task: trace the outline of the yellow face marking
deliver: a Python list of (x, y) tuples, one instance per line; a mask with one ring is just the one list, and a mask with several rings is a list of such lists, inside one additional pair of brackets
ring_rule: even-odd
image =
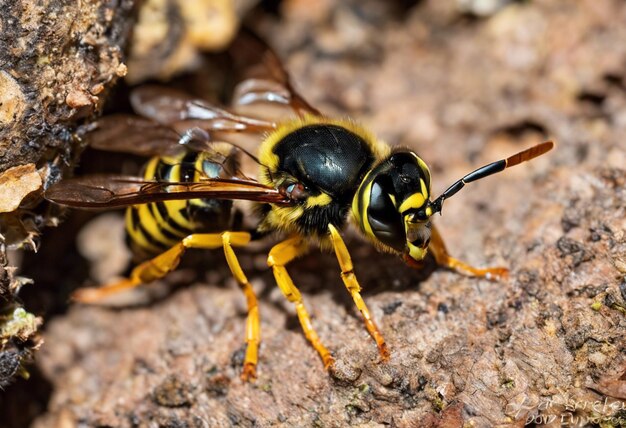
[(330, 204), (332, 202), (332, 198), (327, 194), (322, 192), (320, 195), (315, 196), (311, 196), (306, 199), (306, 207), (309, 208), (316, 206), (322, 206)]
[(407, 243), (409, 250), (409, 254), (411, 258), (417, 261), (420, 261), (424, 259), (427, 253), (427, 248), (422, 248), (415, 246), (410, 243)]
[(410, 209), (417, 209), (423, 206), (426, 199), (422, 193), (416, 192), (405, 199), (402, 203), (399, 208), (399, 212), (402, 213)]
[(429, 192), (423, 179), (420, 178), (420, 182), (421, 192), (424, 196), (427, 200), (429, 196)]
[(425, 211), (427, 216), (432, 216), (433, 212), (432, 213), (432, 208), (429, 206), (428, 206)]
[[(420, 157), (414, 154), (419, 166), (425, 173), (430, 181), (431, 176), (429, 167), (426, 164)], [(428, 194), (428, 192), (423, 192), (424, 194)]]
[[(372, 239), (376, 239), (370, 224), (367, 214), (367, 210), (369, 206), (369, 201), (371, 193), (372, 182), (368, 183), (363, 193), (362, 210), (359, 214), (358, 221), (359, 219), (359, 224), (364, 232)], [(359, 212), (356, 209), (355, 212)]]

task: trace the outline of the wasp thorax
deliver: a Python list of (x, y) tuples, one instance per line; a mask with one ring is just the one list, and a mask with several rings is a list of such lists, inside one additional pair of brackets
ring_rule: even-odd
[(395, 152), (371, 170), (361, 184), (353, 202), (353, 211), (362, 231), (371, 239), (396, 252), (407, 255), (418, 260), (423, 259), (430, 237), (430, 227), (428, 211), (430, 188), (430, 172), (424, 162), (412, 151), (404, 150)]

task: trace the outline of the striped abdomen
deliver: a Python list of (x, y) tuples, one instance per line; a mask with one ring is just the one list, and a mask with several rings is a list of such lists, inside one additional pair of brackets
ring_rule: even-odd
[[(147, 256), (157, 254), (174, 245), (191, 233), (224, 231), (230, 229), (232, 201), (224, 200), (192, 199), (188, 200), (174, 200), (136, 205), (128, 208), (126, 212), (126, 229), (134, 253)], [(232, 153), (220, 154), (201, 152), (191, 152), (171, 157), (154, 157), (145, 166), (144, 179), (149, 180), (176, 182), (185, 182), (198, 181), (202, 178), (214, 178), (224, 174), (224, 164), (229, 163), (236, 164), (236, 159)]]

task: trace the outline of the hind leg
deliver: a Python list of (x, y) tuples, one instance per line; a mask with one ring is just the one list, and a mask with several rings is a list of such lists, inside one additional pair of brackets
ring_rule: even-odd
[(72, 296), (73, 300), (83, 303), (96, 304), (107, 297), (115, 294), (164, 277), (169, 272), (173, 271), (178, 265), (183, 254), (188, 248), (211, 249), (223, 248), (227, 262), (232, 274), (239, 284), (246, 297), (248, 310), (246, 326), (246, 353), (242, 375), (243, 380), (252, 380), (256, 378), (256, 369), (258, 358), (258, 348), (260, 340), (260, 326), (257, 300), (255, 294), (244, 273), (232, 248), (234, 246), (246, 246), (250, 240), (250, 234), (246, 232), (227, 232), (212, 234), (193, 234), (188, 236), (171, 248), (134, 268), (128, 278), (112, 284), (98, 288), (84, 288), (76, 290)]

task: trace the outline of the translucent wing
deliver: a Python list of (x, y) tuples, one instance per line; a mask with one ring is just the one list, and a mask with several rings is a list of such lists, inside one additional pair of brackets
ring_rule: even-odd
[(236, 88), (233, 98), (233, 105), (246, 105), (264, 102), (284, 105), (290, 107), (297, 113), (301, 115), (306, 114), (320, 115), (319, 111), (309, 104), (293, 87), (289, 75), (276, 54), (265, 42), (253, 34), (244, 31), (234, 40), (229, 51), (243, 80)]
[(94, 175), (77, 178), (66, 179), (50, 187), (45, 193), (45, 198), (58, 204), (81, 208), (101, 208), (120, 207), (146, 203), (173, 200), (182, 200), (200, 198), (219, 199), (248, 200), (267, 203), (290, 204), (289, 200), (277, 190), (252, 180), (226, 179), (215, 178), (202, 180), (198, 182), (179, 182), (149, 181), (130, 176), (108, 175)]
[(151, 156), (173, 154), (185, 149), (180, 144), (181, 135), (172, 128), (138, 116), (115, 114), (116, 115), (105, 116), (82, 128), (80, 132), (84, 135), (89, 145), (95, 149), (109, 151), (127, 153), (143, 156)]
[(232, 113), (222, 108), (170, 88), (152, 85), (136, 88), (131, 95), (131, 103), (135, 112), (142, 116), (153, 120), (161, 124), (187, 128), (194, 126), (201, 128), (209, 132), (215, 131), (226, 132), (261, 132), (273, 130), (277, 125), (273, 122)]

